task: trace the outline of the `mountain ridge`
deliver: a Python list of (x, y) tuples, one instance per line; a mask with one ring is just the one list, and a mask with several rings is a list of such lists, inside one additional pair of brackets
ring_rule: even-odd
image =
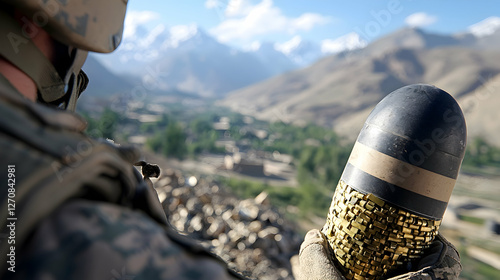
[[(135, 76), (140, 79), (150, 68), (158, 68), (164, 74), (173, 76), (157, 82), (162, 90), (179, 90), (199, 93), (200, 96), (215, 98), (223, 96), (228, 92), (310, 64), (321, 57), (336, 51), (350, 50), (358, 48), (363, 45), (359, 36), (352, 34), (341, 40), (333, 40), (329, 43), (335, 45), (335, 51), (331, 47), (324, 51), (319, 45), (296, 36), (291, 41), (280, 44), (267, 42), (257, 43), (258, 47), (240, 50), (219, 42), (204, 30), (195, 24), (169, 27), (160, 24), (150, 31), (141, 25), (134, 26), (133, 30), (124, 37), (122, 44), (116, 51), (110, 54), (90, 54), (95, 58), (111, 72), (116, 75), (121, 75), (125, 74)], [(206, 79), (205, 74), (195, 69), (206, 69), (212, 79)], [(237, 78), (233, 73), (244, 73)]]
[(126, 75), (142, 81), (153, 68), (162, 75), (155, 81), (160, 91), (181, 91), (194, 92), (203, 97), (220, 98), (233, 91), (287, 72), (307, 67), (329, 55), (362, 53), (369, 56), (375, 55), (392, 48), (431, 48), (446, 45), (468, 45), (486, 49), (500, 42), (500, 34), (493, 36), (498, 31), (500, 18), (491, 17), (472, 26), (465, 33), (453, 35), (427, 33), (417, 28), (405, 28), (375, 40), (369, 44), (358, 34), (354, 32), (332, 39), (326, 39), (318, 43), (303, 39), (297, 35), (285, 43), (256, 42), (247, 50), (240, 50), (220, 42), (202, 28), (195, 24), (168, 27), (161, 24), (150, 30), (139, 23), (129, 28), (125, 35), (121, 46), (114, 53), (105, 55), (91, 54), (114, 75)]
[[(282, 52), (277, 50), (278, 45), (272, 42), (258, 43), (251, 50), (241, 51), (220, 43), (196, 25), (178, 27), (173, 31), (164, 26), (159, 26), (150, 32), (138, 26), (133, 35), (124, 41), (118, 52), (103, 62), (116, 68), (131, 68), (140, 75), (125, 77), (110, 71), (101, 65), (104, 56), (93, 59), (95, 55), (91, 55), (85, 69), (90, 69), (91, 83), (87, 95), (122, 92), (146, 81), (154, 82), (156, 92), (189, 92), (205, 97), (225, 98), (219, 103), (239, 111), (265, 119), (304, 123), (310, 121), (333, 128), (342, 135), (354, 138), (373, 105), (394, 89), (412, 83), (431, 83), (451, 93), (461, 102), (479, 100), (474, 94), (495, 86), (490, 81), (497, 81), (499, 70), (494, 62), (499, 58), (496, 48), (500, 43), (500, 26), (496, 25), (497, 19), (490, 19), (465, 32), (450, 35), (432, 33), (416, 28), (403, 28), (365, 45), (356, 35), (351, 35), (352, 47), (319, 59), (310, 66), (299, 68)], [(294, 52), (296, 47), (307, 46), (302, 39), (298, 38), (288, 46), (289, 55)], [(471, 131), (484, 134), (488, 125), (477, 123)], [(479, 107), (489, 106), (489, 102), (479, 102)], [(493, 113), (488, 111), (487, 119), (492, 119)], [(491, 100), (496, 100), (496, 95), (489, 94)], [(319, 46), (312, 44), (312, 49), (317, 51)], [(471, 117), (475, 124), (480, 117)], [(127, 60), (140, 64), (126, 64)], [(500, 135), (492, 137), (500, 141)], [(331, 92), (343, 93), (334, 96)]]
[[(426, 83), (435, 85), (450, 93), (461, 103), (487, 84), (489, 80), (500, 76), (500, 64), (495, 63), (500, 57), (500, 51), (484, 47), (479, 44), (485, 37), (476, 37), (473, 43), (462, 36), (452, 35), (430, 34), (419, 29), (407, 28), (396, 31), (373, 42), (364, 48), (353, 52), (339, 54), (324, 58), (307, 68), (294, 71), (270, 79), (264, 82), (232, 92), (218, 104), (267, 120), (279, 120), (298, 123), (311, 122), (330, 127), (340, 134), (350, 139), (354, 139), (372, 108), (386, 95), (398, 88), (412, 83)], [(473, 126), (480, 127), (485, 126), (475, 119)], [(500, 140), (500, 132), (492, 138)], [(485, 131), (478, 128), (477, 131)], [(490, 37), (497, 35), (493, 33)]]

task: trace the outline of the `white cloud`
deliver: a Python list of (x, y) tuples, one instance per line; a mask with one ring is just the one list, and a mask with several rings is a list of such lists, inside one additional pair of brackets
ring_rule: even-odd
[(205, 3), (205, 7), (208, 9), (213, 9), (219, 7), (221, 1), (217, 0), (207, 0)]
[(302, 30), (306, 31), (311, 30), (314, 26), (318, 25), (322, 25), (328, 23), (330, 20), (330, 18), (318, 14), (310, 13), (307, 13), (303, 14), (297, 18), (292, 20), (291, 22), (291, 26), (292, 30)]
[(208, 9), (216, 9), (222, 12), (224, 18), (231, 17), (246, 16), (251, 10), (253, 6), (251, 0), (207, 0), (205, 3), (205, 7)]
[(438, 19), (437, 17), (423, 12), (419, 12), (412, 14), (405, 18), (405, 23), (410, 26), (413, 27), (421, 27), (430, 25), (436, 22)]
[(280, 51), (288, 55), (302, 43), (302, 39), (301, 36), (297, 35), (290, 40), (283, 43), (276, 43), (275, 45), (275, 49)]
[(158, 19), (161, 17), (159, 13), (152, 11), (133, 11), (133, 10), (127, 12), (124, 25), (124, 36), (125, 38), (129, 38), (134, 36), (137, 28), (138, 26)]
[(170, 45), (173, 47), (178, 47), (179, 43), (188, 39), (192, 37), (198, 33), (198, 26), (195, 24), (191, 24), (189, 25), (180, 25), (172, 26), (170, 29), (171, 38), (170, 39)]
[(160, 18), (160, 14), (156, 12), (152, 11), (128, 11), (126, 16), (125, 23), (126, 24), (133, 24), (137, 25), (146, 23)]
[(246, 16), (250, 13), (252, 9), (252, 5), (250, 1), (248, 0), (230, 0), (227, 5), (227, 7), (225, 11), (225, 16), (230, 17)]
[(294, 18), (288, 17), (284, 15), (281, 9), (275, 6), (272, 0), (264, 0), (253, 6), (249, 0), (231, 0), (228, 5), (225, 11), (226, 18), (217, 26), (209, 30), (220, 42), (228, 42), (234, 40), (238, 40), (249, 41), (260, 35), (282, 32), (287, 32), (291, 34), (295, 34), (299, 31), (307, 31), (319, 25), (325, 24), (331, 21), (331, 18), (317, 14), (311, 13), (306, 13)]
[(338, 53), (344, 51), (349, 51), (357, 49), (364, 48), (368, 43), (360, 37), (358, 33), (352, 32), (333, 40), (329, 39), (323, 40), (321, 46), (322, 53)]
[(254, 41), (254, 43), (253, 41), (248, 49), (250, 51), (256, 51), (260, 49), (262, 45), (262, 43), (258, 41)]

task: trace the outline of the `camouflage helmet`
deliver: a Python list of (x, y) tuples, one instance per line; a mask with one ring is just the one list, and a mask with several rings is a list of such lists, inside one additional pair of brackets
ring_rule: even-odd
[(69, 46), (88, 51), (108, 53), (116, 49), (121, 41), (123, 30), (123, 24), (128, 0), (57, 0), (0, 0), (2, 2), (17, 9), (34, 21), (38, 25), (44, 28), (53, 37), (64, 44)]
[[(125, 15), (128, 0), (0, 0), (0, 5), (4, 7), (0, 11), (0, 35), (9, 39), (0, 45), (0, 54), (32, 78), (38, 89), (39, 101), (46, 103), (63, 106), (74, 111), (76, 105), (76, 101), (88, 82), (86, 76), (81, 69), (89, 51), (105, 53), (114, 51), (121, 42)], [(37, 48), (31, 41), (30, 31), (33, 24), (43, 28), (55, 39), (68, 47), (69, 57), (68, 67), (61, 71), (57, 71), (54, 66)], [(24, 16), (21, 20), (21, 25), (10, 13), (4, 12), (14, 8)], [(63, 90), (67, 85), (68, 91)]]

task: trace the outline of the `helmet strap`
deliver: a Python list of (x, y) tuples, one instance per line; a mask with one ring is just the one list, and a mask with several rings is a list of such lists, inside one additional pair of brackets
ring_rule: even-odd
[(82, 69), (76, 76), (73, 72), (70, 79), (68, 85), (68, 89), (66, 95), (68, 100), (63, 103), (63, 107), (68, 110), (72, 111), (76, 111), (76, 104), (78, 99), (81, 94), (87, 87), (89, 81), (88, 77)]

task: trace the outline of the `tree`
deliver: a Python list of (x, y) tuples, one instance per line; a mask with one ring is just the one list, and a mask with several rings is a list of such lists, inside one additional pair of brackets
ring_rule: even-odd
[(169, 115), (165, 114), (162, 114), (162, 116), (160, 120), (156, 123), (157, 127), (161, 128), (166, 127), (168, 126), (170, 122), (170, 118)]
[(190, 127), (194, 134), (198, 135), (203, 134), (208, 132), (213, 131), (213, 127), (212, 123), (204, 119), (195, 119), (195, 120), (191, 122)]
[(108, 108), (105, 108), (98, 122), (98, 129), (100, 132), (102, 138), (109, 139), (113, 139), (115, 134), (117, 125), (120, 118), (118, 113), (115, 112)]
[(475, 137), (468, 145), (463, 163), (463, 165), (470, 166), (478, 167), (487, 166), (500, 166), (500, 149), (488, 143), (485, 139), (480, 137)]
[(115, 137), (115, 134), (118, 124), (122, 118), (119, 114), (106, 107), (101, 114), (99, 118), (93, 118), (86, 112), (82, 113), (83, 117), (87, 120), (87, 127), (86, 131), (88, 135), (95, 138), (99, 138), (112, 139)]
[(170, 123), (165, 131), (163, 142), (163, 145), (162, 149), (165, 156), (169, 156), (174, 157), (179, 159), (183, 159), (187, 152), (186, 139), (186, 135), (183, 130), (180, 124), (176, 122), (170, 122)]

